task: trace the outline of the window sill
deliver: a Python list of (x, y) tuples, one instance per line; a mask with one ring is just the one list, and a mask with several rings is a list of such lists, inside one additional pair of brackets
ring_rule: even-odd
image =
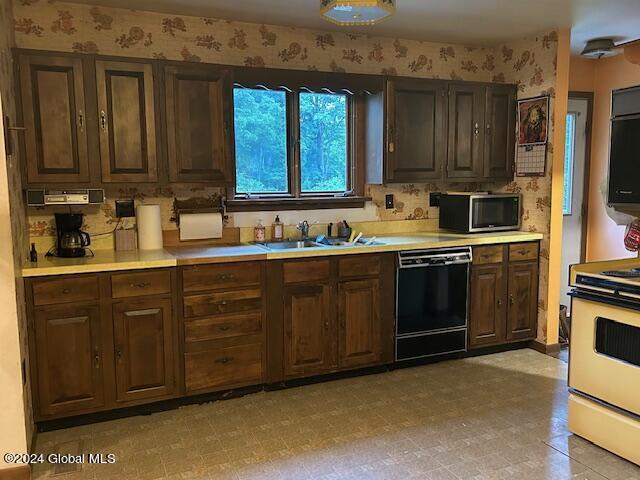
[(370, 201), (371, 197), (355, 196), (348, 197), (327, 197), (305, 198), (268, 198), (237, 199), (226, 201), (226, 211), (231, 212), (264, 211), (293, 210), (331, 209), (348, 208), (363, 208), (366, 201)]

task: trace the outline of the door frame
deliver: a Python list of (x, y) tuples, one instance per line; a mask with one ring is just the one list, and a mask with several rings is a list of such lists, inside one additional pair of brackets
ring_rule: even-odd
[(584, 181), (583, 196), (583, 206), (581, 225), (581, 234), (582, 238), (580, 256), (580, 260), (583, 264), (586, 260), (587, 233), (589, 206), (589, 191), (590, 177), (591, 155), (592, 128), (593, 118), (593, 113), (594, 93), (583, 91), (569, 91), (568, 99), (587, 100), (587, 112), (585, 138), (585, 161), (583, 183)]

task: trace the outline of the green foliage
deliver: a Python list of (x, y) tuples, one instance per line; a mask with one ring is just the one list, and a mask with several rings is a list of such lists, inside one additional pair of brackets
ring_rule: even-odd
[(236, 88), (234, 92), (234, 104), (236, 163), (236, 188), (239, 193), (282, 193), (288, 191), (287, 176), (286, 102), (286, 94), (282, 91), (276, 91)]
[[(245, 193), (283, 193), (288, 191), (287, 158), (286, 93), (279, 91), (236, 88), (234, 92), (237, 191)], [(300, 127), (301, 185), (303, 192), (336, 192), (345, 191), (347, 187), (347, 100), (346, 95), (304, 92), (299, 94), (300, 104)]]

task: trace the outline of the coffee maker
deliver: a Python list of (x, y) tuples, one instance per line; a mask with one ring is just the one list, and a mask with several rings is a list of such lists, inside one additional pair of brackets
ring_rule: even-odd
[(69, 258), (84, 257), (86, 254), (86, 247), (90, 245), (90, 238), (89, 234), (81, 230), (83, 219), (83, 214), (79, 213), (55, 213), (55, 217), (57, 240), (55, 252), (55, 256)]

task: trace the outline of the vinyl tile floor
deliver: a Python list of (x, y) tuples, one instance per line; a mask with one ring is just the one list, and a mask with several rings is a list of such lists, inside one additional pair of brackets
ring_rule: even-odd
[(232, 480), (345, 479), (537, 479), (640, 480), (640, 468), (567, 432), (567, 363), (532, 350), (527, 349), (441, 363), (251, 395), (235, 399), (185, 407), (176, 410), (38, 434), (36, 449), (43, 454), (73, 452), (115, 454), (116, 462), (108, 465), (54, 466), (44, 464), (34, 467), (34, 478), (81, 479), (228, 479)]

